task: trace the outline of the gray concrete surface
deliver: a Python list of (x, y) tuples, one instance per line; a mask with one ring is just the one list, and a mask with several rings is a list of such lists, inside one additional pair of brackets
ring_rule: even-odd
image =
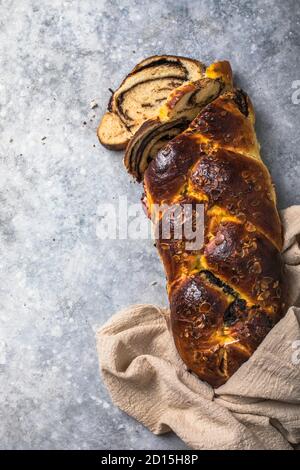
[[(206, 62), (225, 58), (231, 61), (237, 82), (250, 93), (257, 111), (257, 131), (262, 147), (262, 154), (272, 173), (281, 208), (300, 202), (299, 185), (299, 125), (300, 105), (292, 103), (292, 82), (300, 79), (299, 46), (300, 17), (298, 0), (262, 1), (97, 0), (72, 1), (50, 0), (2, 0), (0, 4), (0, 356), (0, 449), (61, 449), (180, 449), (185, 447), (173, 434), (157, 437), (113, 406), (99, 376), (94, 337), (96, 329), (120, 308), (136, 302), (166, 303), (164, 274), (151, 241), (115, 240), (100, 241), (96, 234), (98, 206), (104, 202), (116, 201), (119, 195), (127, 195), (131, 202), (138, 201), (142, 188), (132, 183), (123, 169), (121, 155), (107, 151), (98, 144), (95, 131), (109, 97), (108, 87), (116, 87), (125, 74), (141, 59), (151, 54), (168, 53), (192, 56)], [(90, 100), (97, 100), (98, 108), (90, 109)]]

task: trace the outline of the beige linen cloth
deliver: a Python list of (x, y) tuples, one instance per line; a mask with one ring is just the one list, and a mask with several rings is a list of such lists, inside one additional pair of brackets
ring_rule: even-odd
[(284, 256), (286, 282), (290, 289), (289, 300), (290, 307), (286, 315), (271, 331), (250, 359), (221, 387), (214, 389), (190, 373), (179, 357), (168, 329), (168, 311), (153, 305), (134, 305), (114, 315), (97, 333), (97, 346), (102, 377), (114, 403), (128, 414), (142, 423), (155, 434), (162, 434), (172, 430), (192, 449), (294, 449), (300, 446), (300, 310), (299, 306), (300, 292), (300, 206), (292, 206), (281, 213), (285, 231)]

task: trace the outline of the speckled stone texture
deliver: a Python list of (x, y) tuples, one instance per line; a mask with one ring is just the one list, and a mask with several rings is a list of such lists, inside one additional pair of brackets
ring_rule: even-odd
[[(262, 154), (272, 173), (282, 208), (300, 202), (299, 185), (299, 128), (300, 106), (292, 103), (292, 81), (300, 80), (299, 47), (300, 18), (298, 0), (227, 1), (215, 0), (194, 1), (86, 0), (82, 1), (36, 0), (0, 0), (0, 163), (0, 292), (0, 447), (4, 449), (59, 449), (184, 449), (184, 445), (172, 433), (158, 438), (113, 406), (99, 376), (95, 345), (95, 331), (112, 313), (129, 304), (147, 302), (167, 303), (163, 270), (151, 241), (115, 240), (100, 241), (96, 234), (98, 204), (116, 201), (119, 195), (128, 195), (129, 202), (138, 202), (142, 188), (131, 182), (123, 167), (121, 154), (110, 152), (97, 143), (96, 129), (109, 97), (108, 87), (115, 88), (127, 72), (140, 60), (148, 55), (166, 53), (188, 55), (208, 63), (216, 59), (230, 59), (236, 80), (251, 95), (257, 114), (257, 131), (262, 147)], [(90, 109), (91, 100), (96, 100), (98, 108)]]

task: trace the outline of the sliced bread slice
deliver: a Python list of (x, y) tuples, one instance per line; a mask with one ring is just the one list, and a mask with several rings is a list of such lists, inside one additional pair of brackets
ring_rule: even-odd
[(146, 59), (139, 63), (123, 81), (119, 88), (113, 93), (108, 106), (108, 111), (102, 119), (97, 131), (98, 137), (101, 143), (108, 148), (118, 150), (125, 148), (130, 139), (143, 122), (156, 114), (158, 110), (165, 102), (171, 91), (186, 82), (195, 81), (204, 76), (205, 70), (205, 66), (200, 62), (192, 59), (181, 57), (164, 55), (162, 56), (153, 56)]
[(157, 115), (145, 121), (131, 139), (127, 147), (124, 159), (124, 163), (127, 170), (132, 175), (139, 181), (143, 180), (143, 175), (150, 161), (154, 158), (157, 153), (167, 142), (187, 128), (190, 122), (195, 118), (202, 108), (215, 99), (225, 91), (232, 88), (232, 73), (230, 65), (227, 61), (215, 63), (208, 67), (205, 73), (205, 77), (199, 80), (185, 84), (172, 91), (167, 100), (158, 111)]

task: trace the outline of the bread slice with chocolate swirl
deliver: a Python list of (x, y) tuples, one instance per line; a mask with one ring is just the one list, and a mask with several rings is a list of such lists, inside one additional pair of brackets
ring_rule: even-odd
[(97, 132), (100, 142), (109, 149), (119, 150), (125, 148), (130, 139), (143, 122), (153, 116), (166, 100), (171, 91), (184, 83), (197, 80), (203, 76), (206, 67), (199, 61), (183, 57), (167, 55), (149, 57), (138, 64), (134, 68), (123, 81), (120, 86), (112, 95), (108, 105), (108, 110), (101, 121)]
[(222, 61), (211, 64), (206, 70), (202, 78), (196, 81), (186, 83), (175, 89), (171, 92), (166, 101), (158, 110), (156, 116), (146, 120), (137, 131), (127, 146), (124, 161), (125, 166), (128, 172), (138, 181), (142, 181), (144, 172), (150, 162), (156, 155), (161, 148), (169, 141), (188, 127), (190, 123), (205, 105), (212, 101), (227, 90), (232, 89), (232, 71), (229, 62), (225, 61)]
[[(177, 350), (189, 369), (215, 387), (221, 386), (248, 359), (271, 329), (284, 313), (284, 304), (282, 290), (282, 266), (280, 254), (282, 247), (282, 232), (280, 219), (276, 207), (276, 198), (270, 175), (261, 158), (254, 128), (254, 112), (249, 97), (239, 89), (223, 94), (204, 108), (187, 129), (168, 143), (149, 164), (144, 176), (145, 198), (149, 215), (156, 224), (161, 224), (162, 218), (157, 215), (157, 206), (167, 207), (173, 204), (181, 205), (190, 204), (195, 211), (197, 203), (204, 205), (204, 245), (196, 249), (187, 249), (186, 238), (178, 239), (173, 235), (169, 238), (158, 237), (156, 244), (165, 268), (170, 305), (172, 330)], [(184, 229), (185, 220), (181, 218), (180, 223)]]

